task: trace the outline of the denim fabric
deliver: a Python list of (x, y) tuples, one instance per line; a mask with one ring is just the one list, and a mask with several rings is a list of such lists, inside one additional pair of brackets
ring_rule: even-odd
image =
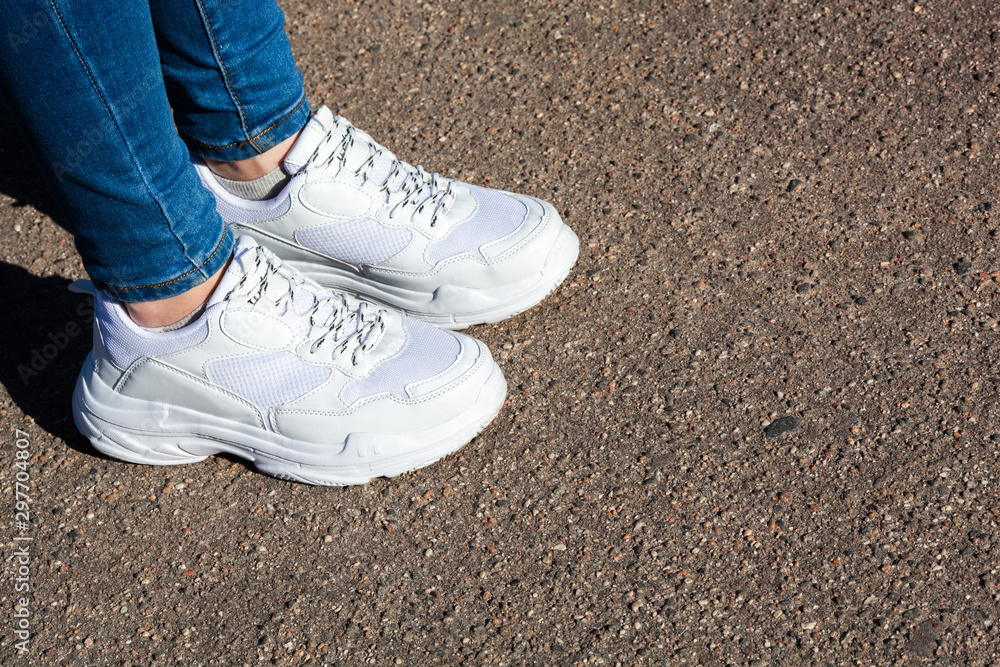
[[(274, 1), (194, 0), (156, 0), (153, 8), (147, 0), (0, 0), (0, 95), (41, 163), (90, 276), (106, 294), (125, 301), (144, 301), (175, 296), (204, 281), (224, 266), (233, 248), (232, 235), (216, 212), (213, 196), (203, 188), (190, 162), (189, 149), (207, 157), (230, 160), (253, 156), (295, 134), (306, 122), (309, 111), (286, 38), (280, 33), (283, 19)], [(177, 134), (175, 119), (188, 143)]]
[(309, 106), (304, 93), (302, 76), (296, 67), (284, 29), (284, 15), (273, 0), (152, 0), (150, 4), (164, 76), (177, 127), (192, 152), (202, 157), (226, 161), (244, 159), (266, 151), (301, 129), (309, 118)]

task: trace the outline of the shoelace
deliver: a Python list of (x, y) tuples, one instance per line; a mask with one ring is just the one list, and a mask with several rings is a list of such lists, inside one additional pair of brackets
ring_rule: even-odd
[[(324, 169), (336, 166), (337, 171), (347, 168), (347, 161), (356, 144), (367, 150), (368, 154), (359, 167), (352, 171), (363, 182), (368, 180), (372, 167), (384, 156), (391, 161), (391, 167), (383, 182), (378, 184), (388, 204), (393, 194), (401, 192), (405, 195), (394, 204), (389, 214), (390, 219), (399, 210), (409, 205), (416, 206), (416, 213), (421, 214), (430, 207), (434, 208), (428, 225), (434, 227), (440, 214), (446, 213), (457, 197), (452, 188), (454, 182), (435, 173), (429, 173), (420, 166), (413, 166), (399, 159), (390, 151), (368, 140), (346, 119), (338, 118), (338, 122), (346, 126), (346, 131), (327, 157), (319, 162)], [(333, 141), (334, 131), (330, 130), (308, 162), (316, 162), (322, 149)], [(392, 189), (391, 185), (401, 174), (406, 175), (399, 186)]]
[[(350, 352), (352, 365), (356, 366), (360, 356), (378, 344), (385, 330), (385, 323), (382, 318), (384, 311), (367, 302), (357, 301), (353, 309), (343, 293), (317, 294), (325, 290), (317, 284), (311, 284), (288, 269), (278, 257), (258, 245), (252, 260), (252, 267), (247, 268), (249, 263), (241, 261), (245, 270), (241, 278), (225, 297), (228, 301), (235, 293), (244, 294), (251, 305), (255, 305), (262, 299), (267, 299), (283, 316), (308, 318), (310, 337), (318, 330), (323, 332), (311, 339), (310, 352), (315, 353), (325, 344), (333, 345), (332, 356), (337, 357)], [(314, 301), (301, 316), (295, 314), (292, 302), (303, 293)], [(285, 289), (276, 295), (267, 292), (272, 284)], [(321, 317), (323, 310), (331, 311)]]

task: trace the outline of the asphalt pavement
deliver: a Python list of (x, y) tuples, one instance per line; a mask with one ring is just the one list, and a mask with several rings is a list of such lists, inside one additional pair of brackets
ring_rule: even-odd
[[(424, 470), (351, 488), (316, 488), (269, 478), (236, 458), (216, 457), (185, 467), (142, 467), (102, 458), (75, 430), (69, 409), (73, 383), (90, 345), (88, 299), (65, 288), (84, 273), (72, 241), (11, 121), (0, 120), (0, 281), (9, 295), (0, 325), (0, 509), (4, 566), (0, 587), (0, 662), (6, 665), (685, 665), (1000, 665), (1000, 539), (998, 303), (1000, 8), (986, 0), (569, 2), (565, 0), (402, 2), (282, 2), (311, 102), (329, 105), (408, 161), (463, 180), (551, 200), (581, 238), (581, 259), (562, 287), (527, 314), (468, 331), (489, 344), (509, 381), (509, 400), (495, 422), (463, 450)], [(15, 515), (18, 473), (29, 485), (27, 526)], [(19, 601), (26, 595), (30, 642), (18, 653)]]

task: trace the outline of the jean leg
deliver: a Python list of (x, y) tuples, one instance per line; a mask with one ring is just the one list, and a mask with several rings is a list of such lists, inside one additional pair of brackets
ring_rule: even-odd
[(302, 75), (297, 68), (284, 29), (284, 16), (274, 0), (149, 0), (164, 76), (178, 131), (194, 154), (207, 158), (228, 161), (250, 158), (267, 150), (293, 135), (305, 125), (309, 116), (309, 105), (304, 92)]
[(145, 0), (29, 0), (0, 2), (0, 39), (7, 41), (0, 49), (0, 93), (39, 158), (89, 274), (103, 291), (124, 301), (143, 301), (175, 296), (204, 281), (224, 266), (234, 245), (231, 234), (215, 210), (214, 198), (204, 189), (175, 130), (162, 79), (149, 8)]

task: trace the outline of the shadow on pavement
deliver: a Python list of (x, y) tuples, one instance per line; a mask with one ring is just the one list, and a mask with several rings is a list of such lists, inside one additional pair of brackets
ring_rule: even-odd
[(20, 409), (46, 431), (63, 440), (73, 449), (90, 454), (96, 453), (76, 429), (72, 418), (71, 399), (76, 377), (92, 345), (91, 327), (93, 308), (89, 297), (68, 292), (69, 281), (57, 276), (41, 278), (33, 275), (21, 267), (0, 262), (0, 284), (7, 288), (8, 312), (0, 321), (0, 382)]

